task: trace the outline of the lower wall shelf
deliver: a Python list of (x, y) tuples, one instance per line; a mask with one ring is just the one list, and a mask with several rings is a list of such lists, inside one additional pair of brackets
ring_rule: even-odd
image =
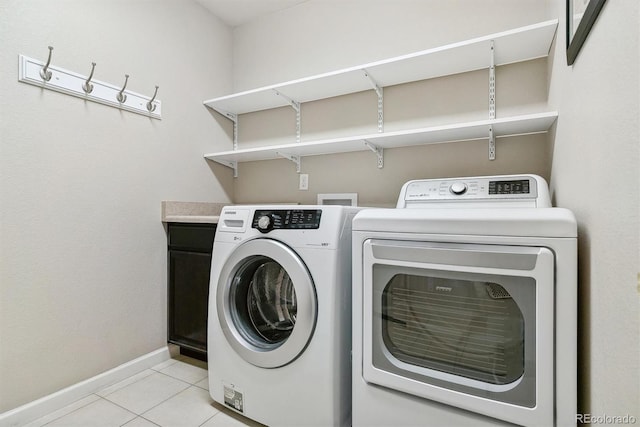
[(304, 156), (321, 155), (370, 150), (372, 146), (382, 149), (471, 140), (488, 140), (491, 132), (495, 138), (547, 132), (559, 116), (557, 112), (540, 113), (437, 126), (415, 129), (305, 142), (235, 150), (205, 154), (204, 157), (230, 167), (234, 167), (239, 162), (280, 159), (289, 156)]

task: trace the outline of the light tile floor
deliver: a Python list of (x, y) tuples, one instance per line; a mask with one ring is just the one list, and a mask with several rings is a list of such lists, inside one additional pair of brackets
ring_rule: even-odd
[(26, 427), (59, 426), (80, 426), (84, 427), (105, 426), (148, 427), (209, 427), (230, 426), (237, 427), (248, 426), (257, 427), (261, 425), (239, 415), (212, 401), (208, 391), (208, 378), (206, 363), (183, 356), (179, 356), (108, 387), (31, 423)]

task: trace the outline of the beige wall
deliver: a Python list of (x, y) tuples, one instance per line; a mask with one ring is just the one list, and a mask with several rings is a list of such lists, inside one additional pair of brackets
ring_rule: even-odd
[[(161, 200), (228, 201), (231, 197), (231, 173), (226, 169), (212, 170), (201, 154), (212, 150), (227, 148), (229, 128), (225, 120), (215, 120), (201, 102), (210, 94), (231, 90), (231, 31), (197, 4), (178, 0), (22, 0), (0, 0), (0, 231), (0, 413), (107, 370), (166, 345), (166, 235), (160, 220)], [(18, 82), (18, 54), (46, 60), (48, 44), (54, 45), (52, 64), (86, 75), (93, 60), (97, 63), (95, 79), (119, 85), (127, 72), (130, 76), (128, 89), (151, 96), (157, 83), (164, 117), (159, 121)]]
[[(534, 74), (533, 78), (526, 73), (523, 82), (498, 76), (498, 116), (522, 103), (524, 109), (534, 110), (541, 104), (559, 112), (559, 118), (548, 138), (535, 136), (499, 141), (497, 161), (487, 162), (484, 143), (470, 142), (388, 150), (383, 170), (376, 170), (373, 153), (367, 152), (303, 158), (302, 170), (310, 175), (309, 191), (297, 191), (298, 178), (293, 164), (285, 160), (241, 164), (235, 184), (237, 201), (245, 203), (279, 201), (313, 203), (317, 192), (359, 192), (361, 204), (393, 205), (401, 184), (411, 178), (481, 174), (535, 172), (549, 178), (555, 204), (574, 210), (579, 222), (579, 300), (580, 320), (579, 343), (579, 411), (596, 415), (634, 415), (640, 420), (640, 313), (638, 287), (640, 257), (639, 190), (640, 181), (639, 134), (639, 14), (637, 0), (609, 0), (573, 67), (567, 67), (565, 53), (565, 1), (432, 1), (374, 2), (315, 0), (234, 29), (234, 89), (241, 90), (327, 71), (557, 17), (560, 23), (550, 59), (544, 62), (547, 71), (541, 71), (539, 60), (519, 65)], [(385, 99), (386, 126), (396, 128), (422, 120), (444, 111), (440, 121), (481, 114), (481, 77), (474, 72), (412, 87), (391, 107)], [(328, 137), (333, 133), (375, 129), (373, 94), (363, 94), (303, 106), (303, 138)], [(240, 142), (246, 146), (264, 143), (290, 141), (295, 130), (292, 109), (283, 109), (258, 117), (259, 113), (241, 117)], [(442, 98), (442, 90), (455, 91), (461, 87), (469, 88), (471, 104), (456, 96)], [(405, 123), (400, 117), (413, 107), (428, 117), (417, 116)], [(426, 88), (433, 83), (433, 90), (412, 92), (413, 87)], [(500, 72), (509, 76), (521, 75), (506, 68)], [(540, 93), (541, 83), (535, 76), (548, 79)], [(504, 97), (513, 97), (506, 106)], [(337, 108), (324, 108), (331, 102)], [(259, 141), (261, 133), (267, 141)]]
[[(639, 42), (640, 18), (637, 0), (609, 0), (606, 4), (573, 66), (567, 66), (565, 51), (565, 32), (559, 32), (555, 48), (549, 101), (561, 112), (555, 130), (551, 186), (554, 203), (573, 210), (579, 222), (580, 394), (580, 411), (597, 415), (633, 415), (640, 420), (640, 314), (638, 273), (640, 269), (639, 222), (640, 200), (640, 159), (639, 104), (640, 100), (639, 75), (640, 47)], [(556, 1), (555, 6), (560, 17), (564, 12), (564, 1)]]
[[(550, 19), (546, 2), (500, 0), (480, 2), (474, 0), (440, 1), (359, 1), (313, 0), (234, 29), (234, 88), (241, 90), (338, 69), (510, 29)], [(238, 177), (235, 181), (235, 201), (239, 203), (286, 202), (315, 203), (318, 193), (357, 192), (361, 206), (394, 205), (401, 186), (408, 179), (512, 173), (536, 173), (548, 178), (550, 171), (549, 136), (543, 135), (498, 139), (496, 161), (488, 161), (487, 140), (386, 150), (384, 169), (377, 169), (374, 153), (368, 152), (309, 157), (302, 159), (302, 173), (309, 173), (309, 191), (299, 191), (295, 165), (287, 160), (278, 160), (240, 164)], [(482, 70), (442, 78), (385, 88), (384, 93), (385, 131), (391, 131), (488, 118), (488, 70)], [(377, 99), (374, 90), (301, 105), (302, 141), (377, 132)], [(501, 67), (497, 71), (497, 117), (547, 111), (547, 61), (542, 59)], [(239, 122), (239, 142), (241, 147), (295, 142), (295, 112), (289, 107), (270, 111), (241, 115)]]
[(493, 33), (549, 19), (548, 5), (551, 0), (379, 0), (309, 0), (294, 7), (268, 15), (234, 29), (233, 76), (234, 91), (239, 91), (352, 66)]
[[(315, 0), (240, 27), (231, 32), (194, 3), (177, 0), (58, 0), (0, 0), (0, 247), (0, 413), (118, 365), (165, 344), (166, 269), (165, 234), (159, 221), (160, 200), (228, 201), (247, 202), (281, 201), (313, 203), (317, 192), (359, 192), (362, 204), (393, 205), (401, 184), (411, 178), (481, 174), (535, 172), (550, 178), (555, 204), (574, 210), (580, 224), (580, 411), (596, 414), (640, 414), (640, 356), (637, 278), (640, 261), (638, 208), (639, 163), (638, 8), (636, 0), (609, 0), (575, 65), (567, 68), (564, 56), (564, 0), (359, 1)], [(379, 171), (370, 152), (304, 158), (302, 171), (310, 174), (310, 191), (297, 191), (298, 177), (292, 164), (285, 160), (241, 164), (240, 177), (232, 181), (229, 169), (202, 160), (202, 153), (229, 148), (229, 122), (201, 106), (202, 99), (313, 74), (550, 19), (561, 19), (551, 61), (534, 61), (500, 69), (498, 77), (498, 114), (533, 111), (544, 105), (561, 113), (551, 137), (537, 135), (499, 140), (497, 161), (487, 161), (485, 142), (464, 142), (386, 151), (385, 168)], [(55, 46), (53, 64), (86, 74), (91, 61), (97, 61), (96, 79), (116, 83), (129, 72), (131, 90), (146, 94), (159, 83), (164, 117), (160, 122), (16, 82), (18, 53), (44, 59), (48, 43)], [(386, 90), (386, 129), (411, 127), (433, 119), (448, 121), (484, 115), (484, 75), (469, 74)], [(303, 139), (375, 129), (375, 108), (370, 92), (303, 106)], [(273, 141), (292, 138), (294, 122), (290, 108), (241, 117), (241, 144), (260, 144), (261, 133)]]

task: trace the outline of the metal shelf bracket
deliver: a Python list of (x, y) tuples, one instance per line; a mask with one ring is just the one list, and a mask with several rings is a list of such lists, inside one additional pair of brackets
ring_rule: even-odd
[(383, 96), (383, 89), (372, 77), (366, 69), (363, 69), (364, 74), (369, 80), (371, 84), (373, 89), (376, 93), (378, 98), (378, 103), (377, 107), (378, 113), (378, 132), (384, 132), (384, 122), (383, 107), (384, 103)]
[(496, 156), (495, 136), (494, 135), (493, 129), (491, 126), (489, 129), (489, 160), (495, 160)]
[(301, 158), (300, 156), (290, 155), (285, 153), (279, 152), (277, 152), (277, 155), (293, 162), (296, 164), (296, 172), (299, 173), (301, 172)]
[(301, 139), (301, 109), (300, 102), (295, 101), (285, 95), (274, 89), (274, 92), (279, 96), (285, 99), (289, 104), (296, 112), (296, 143), (299, 143)]
[(367, 140), (363, 140), (364, 144), (372, 151), (376, 154), (377, 158), (377, 166), (379, 169), (383, 168), (384, 164), (384, 149), (373, 144)]
[(232, 169), (233, 169), (233, 177), (236, 178), (238, 177), (238, 162), (236, 161), (229, 161), (214, 159), (214, 161)]

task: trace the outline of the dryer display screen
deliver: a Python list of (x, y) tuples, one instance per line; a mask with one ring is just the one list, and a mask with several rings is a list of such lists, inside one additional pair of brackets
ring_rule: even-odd
[(269, 229), (319, 229), (322, 210), (318, 209), (309, 209), (291, 210), (256, 210), (252, 222), (252, 228), (262, 229), (264, 222), (269, 222)]
[(530, 185), (529, 180), (523, 180), (499, 181), (489, 181), (489, 194), (530, 194)]

